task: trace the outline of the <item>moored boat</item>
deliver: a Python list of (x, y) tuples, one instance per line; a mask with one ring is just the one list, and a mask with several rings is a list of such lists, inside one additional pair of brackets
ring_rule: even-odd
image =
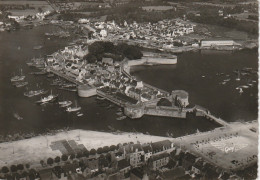
[(66, 111), (69, 112), (73, 112), (81, 110), (81, 107), (67, 107)]
[(58, 102), (58, 103), (60, 106), (61, 107), (66, 107), (71, 105), (73, 103), (70, 101), (60, 101), (62, 102)]
[(77, 106), (77, 102), (75, 100), (75, 105), (76, 103), (75, 107), (67, 107), (66, 111), (69, 112), (75, 112), (81, 110), (81, 109), (82, 108)]
[(115, 119), (119, 120), (123, 120), (126, 119), (126, 116), (122, 116)]
[(54, 101), (58, 96), (59, 95), (53, 95), (51, 92), (51, 94), (47, 96), (42, 98), (38, 101), (35, 102), (37, 103), (46, 103)]
[(35, 96), (40, 95), (46, 94), (48, 91), (47, 89), (46, 91), (43, 89), (39, 90), (32, 90), (25, 92), (24, 91), (24, 96), (31, 97)]
[(18, 120), (22, 120), (24, 118), (22, 117), (17, 113), (12, 114), (14, 115), (14, 117)]
[(28, 85), (28, 82), (17, 82), (14, 84), (17, 88), (22, 87)]

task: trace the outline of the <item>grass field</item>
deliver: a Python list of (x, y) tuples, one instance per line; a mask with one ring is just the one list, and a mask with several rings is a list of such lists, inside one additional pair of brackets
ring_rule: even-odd
[(51, 10), (53, 10), (51, 6), (46, 2), (48, 1), (35, 1), (17, 0), (13, 0), (9, 1), (5, 0), (0, 0), (0, 4), (3, 5), (24, 5), (24, 7), (27, 3), (30, 7), (34, 7), (34, 9), (18, 10), (13, 9), (8, 11), (12, 13), (12, 15), (19, 16), (26, 15), (24, 16), (30, 15), (34, 15), (39, 12), (38, 9), (39, 8), (40, 8), (44, 11)]

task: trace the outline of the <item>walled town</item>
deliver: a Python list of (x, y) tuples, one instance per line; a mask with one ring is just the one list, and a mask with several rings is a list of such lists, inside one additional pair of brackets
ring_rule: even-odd
[[(258, 121), (242, 122), (228, 122), (214, 115), (207, 109), (199, 105), (189, 103), (189, 92), (180, 89), (169, 92), (146, 83), (131, 74), (131, 68), (136, 66), (171, 65), (178, 65), (178, 53), (203, 50), (234, 51), (257, 48), (258, 44), (255, 38), (241, 39), (230, 36), (219, 38), (219, 34), (215, 34), (209, 29), (219, 24), (229, 27), (230, 22), (236, 22), (236, 29), (251, 33), (254, 38), (256, 33), (255, 25), (256, 9), (256, 3), (240, 5), (233, 9), (227, 4), (221, 6), (217, 3), (193, 2), (189, 4), (144, 0), (141, 8), (135, 6), (131, 0), (113, 1), (103, 1), (65, 2), (49, 0), (32, 4), (16, 4), (0, 3), (0, 33), (6, 31), (12, 33), (21, 29), (31, 29), (37, 26), (51, 25), (61, 28), (61, 31), (50, 30), (43, 35), (48, 39), (66, 39), (72, 43), (53, 53), (32, 59), (26, 63), (30, 67), (34, 67), (38, 70), (30, 74), (37, 75), (46, 75), (50, 80), (52, 86), (64, 91), (75, 92), (81, 98), (89, 98), (95, 96), (98, 100), (107, 101), (116, 106), (120, 115), (116, 120), (121, 121), (129, 117), (133, 121), (147, 115), (151, 116), (185, 119), (189, 117), (202, 117), (218, 126), (213, 130), (187, 135), (175, 138), (170, 134), (166, 137), (162, 137), (139, 133), (127, 133), (119, 131), (110, 126), (110, 133), (75, 129), (71, 130), (66, 128), (37, 135), (33, 133), (4, 136), (0, 136), (0, 179), (9, 180), (79, 180), (92, 179), (117, 180), (180, 179), (257, 179), (257, 164), (258, 156), (256, 143), (258, 139)], [(49, 96), (44, 96), (49, 91), (41, 90), (24, 92), (24, 96), (29, 97), (42, 95), (36, 104), (44, 105), (55, 101), (59, 95), (51, 92)], [(74, 111), (77, 117), (85, 116), (80, 111), (82, 107), (77, 106), (71, 107), (72, 101), (59, 101), (58, 105), (69, 113)], [(257, 70), (246, 68), (235, 72), (239, 81), (241, 76), (257, 77)], [(26, 78), (22, 74), (11, 78), (12, 84), (17, 88), (26, 86), (28, 82), (22, 81)], [(238, 93), (242, 94), (244, 90), (253, 87), (256, 81), (250, 80), (247, 84), (237, 87)], [(216, 20), (205, 25), (199, 24), (206, 21), (203, 17), (208, 15), (212, 12)], [(127, 14), (128, 4), (130, 9), (135, 9), (142, 15), (134, 18), (134, 14)], [(243, 23), (252, 25), (252, 31), (246, 28)], [(40, 49), (45, 45), (33, 46), (36, 51)], [(18, 120), (24, 119), (15, 113), (14, 117)], [(122, 19), (114, 18), (114, 16), (122, 17)], [(226, 84), (229, 80), (221, 82)], [(156, 20), (153, 22), (153, 15)]]

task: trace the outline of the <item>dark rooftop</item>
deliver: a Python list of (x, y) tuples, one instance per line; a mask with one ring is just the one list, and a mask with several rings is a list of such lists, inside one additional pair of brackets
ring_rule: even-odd
[(125, 159), (121, 159), (123, 160), (119, 160), (118, 163), (118, 169), (120, 170), (130, 166), (130, 162)]

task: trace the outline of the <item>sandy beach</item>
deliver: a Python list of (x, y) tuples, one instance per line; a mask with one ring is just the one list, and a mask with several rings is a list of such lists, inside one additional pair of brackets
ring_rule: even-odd
[(18, 141), (8, 142), (0, 144), (0, 153), (1, 151), (0, 160), (0, 167), (15, 164), (21, 163), (25, 164), (27, 162), (31, 164), (39, 164), (40, 160), (45, 160), (50, 157), (54, 158), (63, 154), (58, 150), (53, 150), (50, 146), (53, 142), (63, 140), (74, 140), (78, 144), (82, 144), (89, 150), (95, 148), (113, 145), (117, 145), (119, 143), (127, 143), (132, 142), (136, 143), (138, 142), (143, 143), (154, 142), (163, 140), (167, 139), (172, 140), (167, 137), (163, 137), (132, 133), (125, 133), (115, 134), (104, 132), (91, 131), (81, 130), (72, 130), (70, 131), (57, 133), (56, 135), (40, 136), (34, 137), (30, 139), (26, 139)]

